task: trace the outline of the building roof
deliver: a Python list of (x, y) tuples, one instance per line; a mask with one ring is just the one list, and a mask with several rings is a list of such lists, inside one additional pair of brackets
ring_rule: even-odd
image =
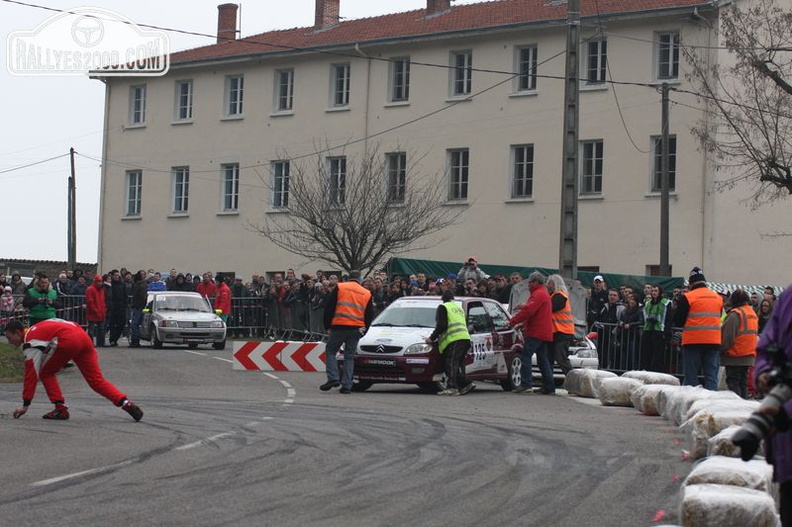
[[(445, 11), (429, 16), (426, 9), (422, 9), (361, 19), (344, 21), (325, 29), (307, 27), (267, 32), (237, 40), (224, 42), (171, 54), (172, 65), (275, 53), (291, 52), (297, 50), (330, 48), (338, 46), (419, 38), (448, 34), (549, 23), (561, 24), (566, 22), (566, 2), (555, 0), (495, 0), (487, 2), (455, 6)], [(717, 1), (687, 0), (598, 0), (594, 2), (582, 2), (581, 17), (606, 17), (647, 14), (680, 9), (713, 8)]]

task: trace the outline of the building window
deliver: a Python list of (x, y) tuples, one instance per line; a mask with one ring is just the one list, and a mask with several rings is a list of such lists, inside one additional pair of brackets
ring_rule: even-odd
[(131, 124), (144, 124), (146, 119), (146, 84), (130, 86), (130, 113), (129, 120)]
[(406, 153), (402, 152), (386, 153), (387, 167), (387, 201), (390, 203), (404, 203), (406, 194)]
[(276, 111), (280, 112), (293, 110), (294, 71), (293, 69), (276, 71), (275, 80), (276, 78), (276, 87), (275, 92), (276, 96), (275, 105)]
[(409, 100), (410, 72), (410, 57), (401, 57), (392, 59), (390, 65), (390, 102), (403, 102)]
[(657, 67), (656, 76), (658, 80), (677, 79), (679, 75), (679, 32), (664, 32), (656, 34), (656, 48), (657, 52), (656, 59)]
[(172, 179), (173, 213), (188, 213), (189, 182), (189, 167), (174, 167), (172, 170)]
[(470, 95), (472, 88), (472, 51), (465, 51), (463, 52), (456, 52), (452, 54), (452, 66), (451, 70), (452, 78), (452, 87), (451, 92), (453, 96)]
[(351, 73), (350, 64), (336, 64), (332, 66), (332, 85), (331, 89), (332, 99), (332, 105), (335, 107), (345, 107), (349, 105), (350, 95), (350, 87)]
[(239, 116), (243, 114), (244, 82), (244, 77), (240, 75), (226, 77), (226, 115), (231, 116)]
[(449, 200), (466, 200), (468, 196), (469, 164), (469, 149), (455, 149), (448, 151), (449, 175)]
[(329, 200), (332, 205), (344, 205), (345, 201), (346, 173), (347, 169), (346, 162), (346, 157), (332, 157), (328, 158), (329, 181), (328, 182), (328, 196)]
[(222, 166), (223, 175), (222, 186), (223, 211), (233, 212), (238, 211), (239, 195), (239, 164), (227, 164)]
[(603, 141), (601, 140), (583, 142), (582, 170), (581, 177), (581, 188), (580, 192), (583, 194), (598, 194), (602, 192), (603, 158)]
[(125, 216), (140, 216), (141, 211), (142, 187), (142, 172), (138, 170), (126, 171), (126, 205)]
[(175, 120), (188, 120), (192, 119), (193, 105), (193, 80), (184, 80), (182, 81), (177, 81), (175, 85)]
[(607, 64), (607, 42), (604, 38), (600, 40), (593, 40), (588, 42), (586, 77), (587, 84), (600, 84), (606, 82)]
[(289, 177), (290, 165), (289, 161), (275, 161), (271, 163), (271, 168), (273, 180), (273, 207), (280, 208), (284, 208), (288, 207), (289, 197)]
[[(661, 192), (662, 162), (662, 136), (652, 137), (653, 153), (653, 167), (651, 192)], [(669, 173), (669, 191), (675, 191), (675, 186), (676, 152), (677, 143), (675, 135), (669, 135), (669, 159), (668, 163)]]
[(518, 145), (512, 146), (513, 169), (512, 190), (511, 198), (526, 198), (532, 196), (533, 184), (534, 147), (531, 143), (526, 145)]
[(535, 91), (537, 80), (537, 45), (517, 47), (517, 69), (518, 75), (516, 79), (518, 92), (529, 91)]

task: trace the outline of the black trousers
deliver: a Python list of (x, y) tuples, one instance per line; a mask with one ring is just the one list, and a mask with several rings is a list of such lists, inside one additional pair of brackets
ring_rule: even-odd
[(447, 381), (447, 389), (458, 389), (468, 385), (470, 383), (465, 376), (464, 359), (471, 345), (471, 340), (459, 340), (451, 343), (446, 348), (443, 353), (445, 360), (445, 373)]

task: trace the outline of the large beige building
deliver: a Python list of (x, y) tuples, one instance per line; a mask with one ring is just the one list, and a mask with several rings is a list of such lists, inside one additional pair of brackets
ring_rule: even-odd
[[(466, 207), (461, 223), (436, 237), (430, 249), (412, 252), (409, 257), (460, 261), (475, 253), (482, 263), (558, 267), (562, 154), (563, 81), (566, 39), (566, 3), (541, 0), (502, 0), (452, 7), (449, 0), (427, 0), (426, 9), (359, 20), (339, 21), (339, 0), (316, 0), (316, 26), (271, 32), (236, 40), (236, 6), (219, 5), (218, 44), (173, 54), (170, 72), (162, 78), (107, 78), (99, 268), (121, 265), (134, 269), (234, 270), (245, 275), (288, 268), (309, 271), (325, 266), (282, 251), (248, 228), (270, 214), (283, 214), (290, 161), (328, 145), (339, 147), (323, 154), (330, 176), (342, 176), (345, 162), (376, 146), (382, 154), (383, 184), (420, 158), (420, 172), (435, 174), (448, 189), (448, 207)], [(745, 188), (713, 193), (717, 175), (689, 132), (692, 126), (707, 118), (702, 105), (690, 92), (682, 46), (701, 46), (715, 62), (726, 52), (717, 47), (718, 7), (693, 0), (583, 1), (580, 58), (579, 268), (618, 273), (651, 274), (659, 263), (660, 228), (659, 147), (662, 81), (671, 83), (671, 142), (670, 258), (674, 275), (685, 275), (694, 264), (704, 267), (708, 279), (721, 282), (786, 284), (785, 263), (790, 241), (782, 232), (790, 217), (787, 203), (752, 211), (740, 201), (748, 194)]]

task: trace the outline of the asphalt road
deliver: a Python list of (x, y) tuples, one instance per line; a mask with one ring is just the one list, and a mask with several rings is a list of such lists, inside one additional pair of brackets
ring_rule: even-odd
[(640, 416), (634, 409), (600, 407), (597, 402), (565, 396), (512, 395), (489, 383), (464, 397), (439, 397), (422, 393), (412, 386), (380, 385), (367, 392), (347, 395), (319, 392), (324, 374), (239, 372), (231, 370), (230, 351), (130, 348), (100, 349), (104, 374), (145, 410), (140, 424), (90, 390), (74, 367), (59, 376), (72, 414), (69, 421), (46, 421), (39, 417), (51, 408), (40, 385), (30, 412), (17, 421), (10, 416), (20, 400), (21, 385), (0, 385), (0, 526), (156, 525), (193, 526), (443, 526), (494, 525), (607, 527), (652, 525), (658, 511), (665, 511), (665, 523), (675, 523), (679, 498), (679, 482), (691, 469), (681, 458), (684, 436), (661, 418)]

